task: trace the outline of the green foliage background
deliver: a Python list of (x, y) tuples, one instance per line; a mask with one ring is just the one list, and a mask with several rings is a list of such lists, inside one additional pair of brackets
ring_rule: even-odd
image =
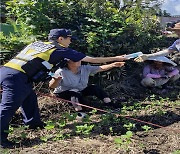
[(20, 51), (23, 47), (25, 45), (37, 39), (46, 40), (50, 29), (55, 28), (66, 28), (71, 29), (74, 33), (79, 38), (79, 42), (72, 44), (72, 47), (79, 51), (80, 51), (92, 56), (108, 56), (126, 54), (141, 51), (145, 53), (148, 53), (150, 49), (158, 46), (160, 41), (163, 39), (160, 35), (159, 29), (160, 29), (155, 13), (156, 12), (153, 6), (149, 7), (149, 4), (155, 0), (148, 0), (145, 4), (143, 0), (139, 0), (135, 2), (131, 1), (124, 1), (124, 6), (120, 8), (120, 3), (116, 0), (111, 1), (111, 0), (61, 0), (10, 0), (4, 2), (6, 6), (6, 14), (8, 18), (7, 22), (14, 25), (18, 24), (22, 27), (18, 29), (13, 34), (6, 36), (1, 33), (0, 37), (1, 45), (1, 50), (9, 50), (15, 53)]

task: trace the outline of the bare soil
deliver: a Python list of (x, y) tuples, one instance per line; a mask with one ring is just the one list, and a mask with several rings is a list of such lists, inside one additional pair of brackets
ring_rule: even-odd
[[(158, 94), (151, 89), (146, 89), (139, 84), (141, 79), (139, 74), (142, 67), (137, 67), (132, 76), (132, 71), (128, 71), (118, 74), (118, 78), (112, 79), (112, 73), (104, 80), (103, 79), (96, 81), (102, 84), (113, 100), (124, 106), (119, 113), (119, 116), (98, 111), (94, 114), (90, 113), (91, 109), (83, 109), (90, 117), (90, 121), (86, 122), (74, 120), (72, 121), (66, 119), (67, 124), (59, 129), (58, 122), (63, 119), (64, 113), (69, 113), (70, 115), (75, 112), (69, 104), (70, 103), (65, 102), (45, 96), (38, 96), (39, 104), (42, 120), (46, 122), (50, 121), (54, 124), (54, 128), (50, 129), (38, 129), (36, 130), (24, 129), (19, 112), (13, 117), (11, 124), (14, 130), (9, 136), (9, 140), (15, 140), (21, 144), (20, 148), (8, 149), (1, 149), (0, 152), (5, 153), (10, 153), (14, 154), (18, 153), (23, 154), (95, 154), (143, 154), (180, 154), (180, 80), (175, 83), (171, 87), (166, 94)], [(120, 138), (129, 130), (123, 125), (131, 123), (135, 126), (129, 129), (134, 135), (130, 138), (129, 143), (126, 139), (122, 144), (115, 143), (115, 139)], [(86, 135), (82, 133), (78, 134), (76, 131), (76, 126), (86, 124), (90, 125), (94, 125), (93, 129)], [(93, 98), (87, 98), (92, 102), (88, 105), (107, 110), (100, 101)], [(41, 87), (40, 92), (47, 93), (46, 87)], [(149, 122), (160, 126), (155, 126), (148, 124), (142, 122), (143, 121)], [(146, 130), (141, 127), (145, 125), (151, 127), (150, 129)], [(127, 65), (126, 70), (132, 70), (132, 65)], [(141, 122), (129, 118), (135, 118), (141, 120)], [(122, 117), (122, 115), (127, 115), (130, 117)]]

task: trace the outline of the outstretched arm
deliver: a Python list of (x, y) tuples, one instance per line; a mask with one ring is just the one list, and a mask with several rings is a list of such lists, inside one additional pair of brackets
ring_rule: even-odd
[(85, 62), (96, 63), (103, 63), (117, 61), (122, 61), (126, 60), (125, 56), (123, 54), (122, 56), (108, 57), (93, 57), (87, 56), (81, 60)]
[(166, 49), (161, 51), (160, 51), (156, 53), (148, 54), (143, 54), (143, 55), (136, 58), (135, 59), (136, 62), (142, 62), (146, 60), (150, 57), (159, 56), (165, 56), (173, 52), (174, 52), (174, 50)]
[(156, 56), (165, 56), (173, 52), (174, 50), (165, 49), (165, 50), (160, 51), (156, 53), (150, 54), (149, 53), (149, 57)]
[(109, 70), (116, 67), (120, 67), (124, 66), (125, 62), (115, 62), (110, 64), (98, 66), (101, 68), (96, 72), (100, 72)]

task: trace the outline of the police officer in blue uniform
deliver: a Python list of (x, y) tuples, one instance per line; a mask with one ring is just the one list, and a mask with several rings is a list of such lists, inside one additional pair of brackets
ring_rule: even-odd
[(48, 38), (50, 42), (44, 42), (38, 41), (31, 44), (26, 47), (18, 54), (12, 59), (8, 62), (0, 69), (1, 73), (0, 81), (2, 90), (2, 99), (0, 105), (0, 113), (1, 123), (0, 128), (1, 134), (0, 144), (2, 148), (13, 147), (15, 144), (7, 139), (8, 135), (9, 125), (11, 119), (15, 113), (20, 106), (23, 117), (23, 121), (25, 125), (29, 125), (29, 128), (35, 129), (36, 128), (44, 128), (45, 124), (41, 120), (37, 101), (37, 97), (32, 85), (33, 82), (38, 82), (43, 80), (47, 77), (48, 73), (52, 68), (61, 64), (62, 60), (66, 58), (76, 62), (82, 59), (82, 61), (93, 63), (101, 63), (115, 61), (121, 61), (125, 60), (125, 56), (105, 57), (89, 57), (82, 53), (72, 49), (69, 46), (73, 37), (70, 30), (64, 29), (52, 29), (49, 34)]

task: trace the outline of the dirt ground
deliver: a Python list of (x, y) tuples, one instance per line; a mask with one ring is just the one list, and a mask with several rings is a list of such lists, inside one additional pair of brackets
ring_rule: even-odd
[[(25, 154), (128, 154), (180, 154), (180, 80), (178, 81), (167, 90), (166, 94), (157, 94), (154, 90), (145, 88), (140, 85), (140, 74), (141, 67), (139, 67), (134, 75), (129, 75), (130, 71), (125, 72), (117, 75), (122, 79), (112, 79), (111, 73), (105, 80), (101, 79), (96, 82), (103, 83), (105, 89), (109, 94), (113, 100), (120, 104), (123, 108), (115, 114), (107, 113), (99, 111), (93, 113), (91, 109), (84, 109), (84, 112), (90, 116), (88, 121), (79, 121), (75, 119), (68, 118), (64, 116), (66, 112), (70, 116), (75, 113), (69, 103), (53, 98), (46, 96), (38, 96), (39, 104), (42, 120), (50, 125), (44, 129), (31, 130), (23, 126), (19, 112), (14, 116), (11, 125), (12, 131), (9, 136), (9, 139), (20, 143), (21, 147), (13, 149), (1, 149), (0, 153)], [(111, 111), (104, 107), (102, 103), (94, 98), (90, 98), (91, 102), (90, 106), (92, 106), (103, 109), (106, 111)], [(88, 127), (93, 126), (93, 127), (89, 132), (85, 131), (77, 132), (77, 126), (85, 126), (86, 123)], [(41, 92), (47, 92), (46, 89), (41, 87)], [(158, 125), (159, 126), (155, 126), (143, 122), (143, 121)], [(131, 69), (132, 64), (126, 67), (126, 70)], [(127, 132), (132, 132), (132, 136), (128, 137)], [(62, 123), (62, 120), (66, 121), (66, 124)], [(133, 117), (137, 120), (132, 120)], [(113, 110), (116, 108), (110, 108)]]
[[(130, 143), (121, 145), (115, 143), (115, 139), (120, 137), (125, 134), (127, 130), (123, 126), (124, 123), (122, 117), (114, 117), (117, 118), (113, 121), (114, 118), (110, 119), (109, 118), (107, 123), (101, 123), (99, 116), (100, 117), (103, 113), (98, 111), (95, 115), (91, 115), (91, 121), (95, 126), (91, 133), (87, 135), (79, 134), (74, 133), (75, 127), (74, 125), (81, 124), (81, 122), (75, 120), (68, 123), (63, 129), (63, 134), (71, 134), (64, 138), (59, 138), (58, 140), (54, 140), (54, 137), (59, 133), (59, 129), (56, 125), (54, 129), (33, 130), (25, 129), (21, 130), (19, 126), (14, 126), (14, 133), (11, 134), (9, 138), (12, 140), (16, 139), (21, 144), (20, 148), (11, 149), (3, 152), (13, 153), (28, 154), (48, 154), (52, 153), (57, 154), (94, 154), (98, 153), (103, 154), (124, 154), (128, 153), (133, 154), (175, 154), (175, 152), (179, 153), (180, 147), (180, 101), (174, 101), (177, 105), (172, 105), (168, 101), (164, 101), (162, 109), (165, 113), (163, 114), (156, 111), (157, 105), (145, 111), (141, 109), (137, 111), (135, 116), (133, 116), (133, 111), (127, 111), (128, 115), (135, 118), (148, 122), (162, 126), (164, 127), (160, 128), (150, 125), (151, 129), (147, 131), (142, 130), (143, 123), (126, 119), (136, 125), (132, 130), (133, 134)], [(52, 101), (52, 99), (41, 97), (39, 101), (40, 102), (41, 110), (42, 117), (44, 121), (51, 120), (56, 122), (62, 117), (62, 113), (72, 109), (63, 103), (56, 101)], [(20, 118), (18, 112), (12, 123), (20, 123), (19, 118)], [(141, 103), (145, 106), (149, 105), (149, 101)], [(40, 138), (44, 136), (48, 137), (47, 141)], [(22, 133), (26, 133), (26, 138), (22, 138)], [(108, 128), (112, 128), (112, 131)], [(119, 119), (118, 121), (115, 120)]]

